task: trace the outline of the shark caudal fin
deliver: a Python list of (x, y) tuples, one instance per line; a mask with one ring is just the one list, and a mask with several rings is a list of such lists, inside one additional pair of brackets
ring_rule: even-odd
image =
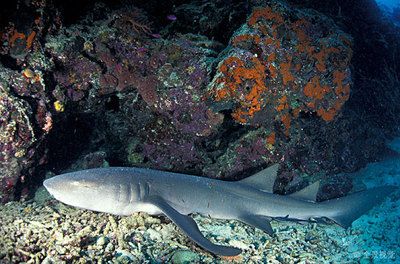
[(321, 204), (328, 207), (327, 208), (331, 213), (327, 217), (343, 227), (346, 228), (350, 227), (353, 221), (357, 219), (375, 206), (381, 203), (384, 199), (398, 188), (394, 186), (384, 186), (380, 187), (374, 188), (362, 191), (343, 197), (322, 202)]

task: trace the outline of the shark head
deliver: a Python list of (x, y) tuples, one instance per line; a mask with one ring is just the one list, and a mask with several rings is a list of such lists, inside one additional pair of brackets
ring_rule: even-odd
[(109, 213), (121, 214), (123, 209), (130, 204), (134, 204), (140, 200), (140, 186), (123, 184), (125, 176), (122, 169), (120, 174), (114, 174), (105, 169), (91, 169), (87, 170), (74, 172), (59, 175), (44, 181), (43, 185), (54, 198), (66, 204), (80, 208)]

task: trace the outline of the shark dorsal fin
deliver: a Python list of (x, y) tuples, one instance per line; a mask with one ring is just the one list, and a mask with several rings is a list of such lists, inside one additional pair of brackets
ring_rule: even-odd
[(249, 177), (245, 178), (240, 181), (239, 182), (261, 190), (263, 191), (272, 193), (273, 191), (274, 184), (277, 177), (277, 173), (279, 166), (279, 164), (275, 164), (271, 166)]
[(296, 192), (289, 195), (290, 197), (298, 199), (316, 202), (316, 200), (320, 184), (320, 181), (317, 181), (312, 184)]

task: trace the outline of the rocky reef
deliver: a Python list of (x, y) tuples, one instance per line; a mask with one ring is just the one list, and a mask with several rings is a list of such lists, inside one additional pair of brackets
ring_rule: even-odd
[[(190, 1), (184, 4), (179, 1), (168, 1), (159, 5), (151, 1), (138, 1), (133, 4), (125, 3), (84, 1), (78, 13), (61, 1), (34, 1), (5, 7), (10, 11), (1, 16), (0, 27), (2, 45), (0, 51), (0, 194), (2, 202), (30, 196), (49, 170), (56, 173), (66, 169), (102, 166), (139, 166), (233, 180), (243, 178), (273, 163), (282, 163), (280, 177), (275, 187), (278, 193), (291, 192), (319, 179), (323, 182), (320, 200), (343, 195), (352, 189), (352, 180), (340, 172), (353, 172), (387, 152), (384, 141), (398, 133), (399, 118), (395, 116), (400, 96), (399, 79), (396, 73), (400, 66), (399, 28), (378, 18), (379, 9), (372, 1), (364, 0), (365, 5), (339, 1), (340, 14), (333, 12), (334, 1), (249, 1)], [(366, 34), (368, 21), (375, 21), (383, 47), (377, 50), (377, 38)], [(357, 7), (361, 15), (351, 19), (351, 9)]]

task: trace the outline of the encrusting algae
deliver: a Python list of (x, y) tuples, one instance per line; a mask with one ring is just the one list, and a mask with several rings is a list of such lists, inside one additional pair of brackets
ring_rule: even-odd
[[(332, 121), (339, 113), (343, 105), (349, 98), (351, 80), (350, 71), (350, 61), (352, 54), (350, 37), (342, 32), (327, 20), (313, 21), (316, 17), (295, 11), (283, 5), (274, 5), (255, 8), (249, 17), (246, 24), (240, 28), (231, 40), (231, 48), (226, 57), (220, 62), (217, 74), (209, 88), (211, 94), (217, 102), (234, 102), (236, 106), (233, 110), (232, 116), (238, 123), (258, 125), (259, 121), (254, 118), (257, 114), (270, 116), (275, 120), (280, 120), (285, 129), (285, 134), (289, 136), (291, 122), (298, 117), (299, 112), (314, 112), (326, 122)], [(325, 29), (331, 27), (330, 32)]]

